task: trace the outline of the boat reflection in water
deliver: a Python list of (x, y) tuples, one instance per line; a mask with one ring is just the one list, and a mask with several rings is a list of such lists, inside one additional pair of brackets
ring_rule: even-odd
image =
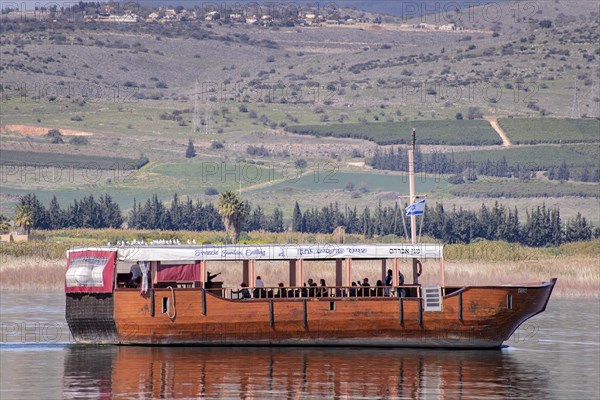
[(321, 348), (245, 348), (72, 346), (68, 349), (65, 364), (63, 398), (80, 398), (87, 395), (96, 398), (226, 398), (260, 399), (265, 398), (354, 398), (445, 398), (449, 399), (470, 398), (542, 398), (547, 386), (547, 375), (539, 365), (525, 366), (514, 360), (514, 355), (504, 351), (462, 351), (395, 349)]

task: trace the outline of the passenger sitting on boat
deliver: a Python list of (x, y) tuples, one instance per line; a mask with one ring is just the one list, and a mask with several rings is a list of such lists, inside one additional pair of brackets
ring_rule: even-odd
[(244, 299), (250, 299), (251, 297), (250, 292), (248, 288), (248, 285), (244, 282), (240, 285), (242, 288), (240, 292), (241, 292), (241, 298)]
[(320, 279), (320, 287), (318, 293), (318, 297), (328, 297), (328, 291), (326, 285), (326, 283), (324, 279)]
[(284, 283), (280, 282), (278, 285), (278, 291), (275, 297), (280, 298), (287, 298), (288, 296), (287, 289), (284, 288)]
[(308, 286), (310, 287), (308, 290), (308, 297), (315, 297), (316, 295), (316, 291), (315, 287), (318, 285), (312, 280), (314, 279), (309, 279), (308, 282)]
[[(405, 279), (403, 274), (399, 270), (399, 286), (403, 286), (405, 282)], [(406, 297), (406, 289), (402, 288), (399, 291), (399, 296), (402, 297)]]
[(393, 282), (392, 283), (393, 277), (392, 275), (393, 273), (391, 269), (388, 269), (387, 274), (385, 278), (384, 284), (385, 286), (384, 292), (385, 296), (389, 296), (390, 295), (390, 291), (389, 287), (391, 287)]
[(382, 297), (384, 294), (383, 282), (380, 280), (378, 280), (376, 284), (376, 288), (374, 289), (372, 294), (377, 297)]
[(353, 281), (351, 285), (353, 287), (349, 288), (349, 296), (352, 297), (356, 297), (357, 295), (357, 283)]
[(131, 275), (130, 283), (134, 286), (137, 287), (140, 285), (142, 277), (142, 272), (140, 267), (138, 263), (131, 265), (130, 271)]
[(256, 280), (255, 287), (259, 288), (263, 288), (265, 287), (264, 283), (259, 275), (258, 277), (257, 275)]
[(362, 296), (370, 296), (370, 285), (368, 281), (369, 281), (367, 277), (365, 277), (361, 285), (363, 287), (362, 290)]
[(264, 288), (265, 286), (260, 276), (257, 276), (256, 279), (254, 293), (254, 297), (257, 298), (266, 298), (266, 292)]
[(308, 284), (304, 283), (302, 288), (301, 288), (299, 292), (300, 292), (301, 297), (306, 298), (304, 297), (308, 297), (308, 292), (307, 285)]

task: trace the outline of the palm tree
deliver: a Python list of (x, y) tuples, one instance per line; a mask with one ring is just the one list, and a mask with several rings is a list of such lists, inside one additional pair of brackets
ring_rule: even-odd
[(8, 233), (10, 229), (9, 219), (5, 216), (2, 214), (0, 214), (0, 233), (5, 234), (3, 233)]
[(34, 222), (33, 219), (33, 212), (31, 208), (27, 205), (19, 205), (16, 210), (15, 217), (15, 224), (22, 229), (22, 232), (29, 235), (32, 226)]
[(231, 236), (232, 243), (237, 243), (242, 224), (247, 215), (248, 211), (244, 203), (231, 191), (227, 191), (220, 194), (217, 204), (217, 209), (223, 220), (227, 237)]

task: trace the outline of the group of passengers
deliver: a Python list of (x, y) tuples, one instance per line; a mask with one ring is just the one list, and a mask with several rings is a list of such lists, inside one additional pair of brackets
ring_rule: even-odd
[[(264, 299), (275, 298), (301, 298), (315, 297), (320, 298), (333, 296), (340, 297), (383, 297), (392, 295), (391, 287), (393, 282), (392, 269), (389, 269), (384, 281), (380, 280), (377, 281), (375, 287), (371, 287), (369, 280), (366, 276), (362, 282), (358, 281), (352, 282), (351, 287), (346, 289), (334, 288), (328, 288), (324, 279), (320, 279), (320, 286), (312, 279), (308, 279), (308, 283), (304, 283), (303, 287), (299, 288), (285, 288), (281, 281), (276, 289), (266, 289), (263, 281), (260, 276), (256, 277), (255, 285), (251, 293), (247, 283), (241, 283), (241, 288), (238, 292), (241, 299), (260, 298)], [(398, 282), (399, 287), (404, 285), (404, 276), (400, 271)], [(405, 289), (399, 288), (398, 296), (405, 297), (406, 293)]]
[(329, 297), (329, 292), (326, 283), (324, 279), (320, 279), (320, 287), (311, 279), (301, 288), (286, 288), (283, 282), (279, 282), (277, 289), (266, 289), (263, 281), (260, 276), (257, 276), (254, 288), (251, 293), (247, 285), (244, 281), (241, 285), (240, 296), (243, 299), (258, 298), (274, 298), (315, 297)]

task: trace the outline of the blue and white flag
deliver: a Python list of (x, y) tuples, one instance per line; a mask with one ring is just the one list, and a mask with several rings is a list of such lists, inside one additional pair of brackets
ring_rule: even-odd
[(406, 216), (410, 216), (423, 215), (425, 206), (425, 203), (426, 199), (422, 199), (422, 200), (416, 202), (406, 207)]

